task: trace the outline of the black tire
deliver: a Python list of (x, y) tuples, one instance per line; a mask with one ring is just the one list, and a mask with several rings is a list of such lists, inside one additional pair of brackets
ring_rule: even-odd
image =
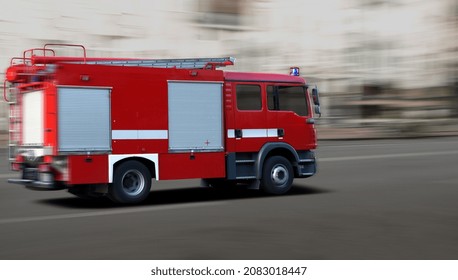
[(272, 156), (267, 159), (264, 163), (262, 177), (261, 181), (262, 183), (262, 190), (269, 194), (279, 195), (288, 192), (291, 188), (294, 177), (294, 175), (291, 163), (285, 158), (281, 156)]
[(152, 176), (147, 167), (138, 161), (129, 161), (122, 163), (115, 169), (114, 174), (113, 182), (110, 186), (108, 192), (108, 197), (113, 201), (117, 203), (130, 204), (140, 203), (148, 197), (151, 187)]
[(95, 189), (96, 185), (83, 185), (79, 186), (76, 186), (70, 187), (68, 191), (72, 194), (82, 199), (89, 200), (91, 200), (98, 199), (104, 196), (104, 194), (95, 192)]

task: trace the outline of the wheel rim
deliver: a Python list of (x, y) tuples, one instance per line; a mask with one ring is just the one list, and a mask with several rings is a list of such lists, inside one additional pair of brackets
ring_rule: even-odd
[(145, 187), (145, 179), (139, 170), (128, 170), (123, 176), (121, 181), (122, 183), (122, 188), (127, 195), (131, 196), (135, 196), (141, 193)]
[(289, 177), (288, 171), (286, 167), (284, 165), (278, 164), (272, 168), (271, 175), (271, 179), (276, 185), (281, 187), (283, 185), (288, 181)]

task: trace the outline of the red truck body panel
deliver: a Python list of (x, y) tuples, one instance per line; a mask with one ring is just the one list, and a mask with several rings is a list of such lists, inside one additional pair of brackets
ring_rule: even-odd
[[(265, 73), (224, 72), (215, 68), (233, 64), (233, 59), (155, 60), (92, 58), (83, 58), (52, 56), (56, 53), (45, 47), (42, 51), (49, 56), (26, 58), (25, 51), (22, 65), (11, 65), (7, 72), (8, 81), (12, 83), (16, 96), (10, 107), (16, 118), (10, 121), (11, 127), (16, 127), (10, 137), (14, 140), (13, 167), (24, 172), (23, 178), (15, 183), (45, 185), (51, 188), (57, 183), (68, 188), (79, 185), (112, 184), (116, 177), (118, 167), (127, 161), (136, 161), (147, 167), (149, 175), (158, 180), (201, 178), (209, 179), (216, 178), (230, 180), (261, 179), (264, 161), (273, 155), (286, 157), (291, 163), (295, 177), (306, 177), (315, 174), (315, 161), (313, 151), (317, 145), (311, 103), (306, 82), (302, 77), (289, 75)], [(37, 173), (53, 174), (50, 182), (39, 182)], [(299, 112), (293, 110), (295, 99), (304, 103)], [(281, 103), (290, 95), (295, 95), (294, 99)]]

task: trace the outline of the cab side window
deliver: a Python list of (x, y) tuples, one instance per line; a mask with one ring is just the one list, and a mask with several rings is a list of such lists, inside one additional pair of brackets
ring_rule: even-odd
[(262, 110), (262, 104), (261, 87), (258, 85), (245, 85), (239, 84), (236, 88), (237, 108), (240, 110)]
[(269, 110), (286, 111), (292, 111), (301, 116), (308, 116), (308, 109), (306, 96), (305, 92), (305, 88), (300, 86), (267, 86), (267, 94), (268, 108)]

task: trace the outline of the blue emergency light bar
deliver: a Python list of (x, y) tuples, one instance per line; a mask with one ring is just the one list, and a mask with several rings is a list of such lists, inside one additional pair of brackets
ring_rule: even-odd
[(293, 76), (299, 76), (300, 74), (300, 68), (298, 67), (290, 67), (290, 75)]

